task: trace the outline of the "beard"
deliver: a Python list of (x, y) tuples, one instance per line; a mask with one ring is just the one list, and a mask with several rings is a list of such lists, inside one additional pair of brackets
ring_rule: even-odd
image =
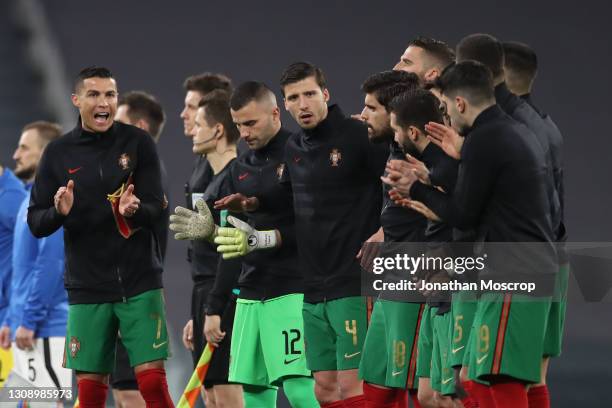
[(369, 125), (366, 126), (371, 130), (371, 135), (369, 132), (368, 134), (370, 142), (376, 144), (387, 142), (390, 142), (394, 137), (394, 133), (390, 126), (387, 127), (378, 131), (377, 131)]
[(403, 142), (400, 147), (404, 153), (405, 154), (409, 154), (413, 156), (419, 157), (420, 153), (415, 144), (410, 141)]
[(36, 167), (34, 166), (29, 166), (31, 167), (23, 168), (16, 168), (14, 171), (15, 176), (22, 180), (28, 180), (32, 179), (35, 175), (36, 171)]

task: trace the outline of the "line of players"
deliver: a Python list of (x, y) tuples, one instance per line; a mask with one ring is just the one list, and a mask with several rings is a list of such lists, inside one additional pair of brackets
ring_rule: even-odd
[[(275, 406), (276, 386), (283, 386), (293, 407), (405, 407), (409, 396), (415, 406), (545, 407), (550, 405), (545, 380), (549, 357), (560, 355), (565, 303), (542, 295), (536, 299), (520, 295), (454, 293), (451, 298), (429, 293), (423, 303), (408, 302), (382, 294), (373, 306), (360, 290), (361, 263), (366, 269), (377, 246), (362, 242), (425, 243), (428, 251), (446, 247), (440, 243), (455, 241), (488, 243), (499, 242), (538, 242), (544, 249), (518, 265), (529, 274), (554, 276), (563, 294), (567, 276), (567, 262), (563, 252), (561, 135), (551, 119), (535, 107), (529, 96), (537, 69), (535, 53), (522, 43), (502, 43), (489, 35), (477, 34), (462, 39), (455, 52), (442, 42), (422, 37), (412, 41), (393, 70), (373, 75), (364, 82), (365, 107), (358, 120), (347, 118), (337, 105), (328, 105), (330, 94), (322, 70), (308, 63), (294, 63), (283, 72), (280, 83), (285, 107), (302, 130), (291, 135), (281, 127), (275, 94), (262, 83), (246, 82), (228, 95), (228, 81), (222, 76), (208, 74), (188, 80), (184, 114), (186, 135), (193, 137), (193, 153), (206, 155), (209, 165), (200, 157), (187, 190), (191, 210), (180, 208), (170, 221), (177, 239), (193, 239), (192, 264), (197, 268), (197, 245), (224, 255), (215, 272), (208, 275), (209, 294), (206, 301), (194, 290), (193, 320), (185, 327), (184, 342), (195, 349), (202, 323), (195, 323), (204, 309), (206, 340), (218, 346), (206, 385), (208, 406), (236, 406), (243, 401), (233, 384), (242, 384), (245, 406)], [(242, 271), (222, 272), (224, 261), (242, 258)], [(236, 154), (234, 124), (249, 149)], [(314, 402), (308, 390), (309, 370), (314, 378)], [(225, 90), (213, 92), (210, 84), (221, 79)], [(230, 301), (232, 291), (238, 296), (235, 316)], [(432, 280), (450, 278), (446, 272), (425, 277)], [(210, 85), (199, 88), (192, 85), (199, 80)], [(224, 114), (211, 107), (225, 104)]]
[[(188, 78), (184, 112), (185, 134), (193, 138), (196, 167), (185, 189), (189, 208), (199, 211), (179, 211), (173, 220), (175, 230), (192, 241), (189, 253), (194, 284), (191, 321), (185, 326), (183, 339), (197, 361), (205, 340), (218, 346), (205, 383), (206, 406), (276, 406), (276, 388), (282, 385), (293, 407), (407, 407), (407, 393), (421, 406), (547, 406), (546, 357), (559, 355), (564, 302), (539, 302), (541, 317), (528, 332), (543, 338), (525, 338), (524, 329), (512, 328), (522, 305), (507, 298), (472, 301), (454, 293), (451, 301), (430, 295), (426, 305), (381, 298), (373, 305), (360, 294), (360, 263), (367, 266), (376, 245), (362, 246), (363, 242), (441, 242), (454, 240), (459, 232), (478, 233), (483, 225), (494, 230), (505, 215), (502, 209), (486, 207), (489, 197), (512, 208), (536, 201), (523, 192), (517, 205), (511, 195), (494, 196), (496, 189), (472, 189), (475, 176), (483, 184), (482, 171), (498, 176), (498, 169), (484, 168), (482, 152), (491, 155), (503, 147), (469, 143), (479, 123), (487, 120), (507, 132), (503, 153), (529, 154), (535, 163), (552, 170), (531, 184), (548, 218), (560, 220), (561, 175), (560, 138), (553, 135), (551, 118), (538, 112), (528, 95), (537, 69), (533, 52), (519, 43), (502, 44), (490, 36), (476, 35), (462, 40), (455, 53), (444, 43), (422, 37), (410, 43), (394, 70), (376, 74), (364, 81), (365, 107), (358, 121), (346, 117), (337, 105), (328, 105), (330, 95), (322, 70), (306, 63), (293, 64), (284, 71), (281, 84), (285, 107), (303, 130), (293, 135), (282, 128), (275, 94), (262, 83), (246, 82), (233, 91), (229, 79), (212, 73)], [(160, 106), (151, 96), (140, 93), (115, 118), (159, 135), (164, 124)], [(562, 224), (549, 222), (541, 227), (535, 241), (552, 242), (563, 239)], [(484, 237), (489, 241), (514, 241), (513, 221), (503, 220), (506, 235)], [(539, 213), (531, 208), (520, 216), (537, 225)], [(138, 389), (127, 369), (126, 389)], [(534, 132), (535, 136), (502, 113), (495, 105)], [(526, 183), (535, 178), (536, 170), (524, 173)], [(561, 256), (558, 262), (566, 274), (566, 263)], [(482, 124), (484, 134), (495, 133)], [(447, 195), (426, 185), (439, 186)], [(554, 184), (554, 193), (542, 186)], [(531, 305), (525, 312), (534, 319)], [(499, 331), (500, 316), (506, 324)]]

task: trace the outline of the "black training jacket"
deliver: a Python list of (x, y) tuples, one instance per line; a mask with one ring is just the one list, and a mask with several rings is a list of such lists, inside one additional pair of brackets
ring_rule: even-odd
[(284, 177), (289, 177), (293, 189), (297, 243), (302, 271), (305, 281), (305, 301), (311, 303), (351, 296), (360, 295), (360, 266), (356, 256), (362, 245), (380, 226), (379, 219), (381, 207), (381, 177), (389, 151), (384, 144), (373, 144), (369, 142), (366, 126), (359, 121), (346, 117), (337, 105), (331, 105), (327, 117), (313, 129), (301, 130), (291, 136), (287, 142), (285, 153), (286, 168)]
[(481, 112), (476, 119), (464, 142), (456, 187), (451, 196), (417, 182), (412, 186), (410, 196), (424, 203), (449, 224), (460, 229), (476, 229), (479, 236), (487, 242), (536, 242), (540, 244), (534, 254), (526, 257), (525, 246), (507, 246), (504, 255), (513, 259), (489, 259), (491, 266), (503, 271), (504, 263), (516, 269), (516, 274), (554, 274), (556, 270), (556, 253), (553, 243), (555, 239), (550, 213), (549, 178), (548, 160), (531, 131), (505, 114), (497, 104)]
[(551, 146), (551, 156), (552, 160), (555, 184), (560, 204), (560, 213), (561, 221), (557, 233), (557, 247), (559, 262), (564, 263), (568, 262), (568, 255), (565, 246), (567, 239), (567, 231), (565, 225), (564, 208), (564, 179), (563, 170), (564, 166), (563, 161), (563, 137), (558, 127), (551, 116), (541, 111), (534, 103), (529, 93), (520, 97), (533, 108), (540, 116), (548, 129), (548, 133)]
[(231, 170), (231, 182), (233, 191), (249, 197), (256, 196), (260, 204), (257, 210), (243, 214), (249, 224), (258, 230), (279, 230), (282, 241), (282, 247), (251, 252), (242, 258), (243, 270), (239, 282), (240, 298), (260, 300), (278, 297), (288, 294), (303, 292), (303, 277), (299, 268), (299, 259), (296, 245), (294, 212), (293, 207), (293, 193), (290, 185), (279, 182), (285, 170), (284, 155), (286, 143), (291, 133), (283, 128), (263, 147), (257, 150), (249, 150), (240, 155)]
[[(160, 217), (167, 204), (162, 191), (159, 159), (153, 139), (145, 132), (133, 126), (115, 122), (106, 133), (94, 133), (83, 130), (80, 121), (73, 130), (47, 146), (41, 159), (32, 191), (28, 215), (28, 223), (33, 234), (38, 238), (48, 236), (63, 225), (66, 257), (65, 285), (70, 304), (116, 302), (162, 286), (162, 257), (160, 245), (160, 238), (157, 234)], [(122, 186), (126, 188), (129, 181), (135, 186), (134, 194), (141, 200), (139, 209), (128, 222), (129, 239), (120, 234), (118, 226), (122, 219), (114, 215), (109, 195), (118, 197)], [(54, 196), (60, 186), (65, 186), (70, 179), (74, 181), (74, 204), (68, 216), (60, 215), (54, 207)]]
[[(551, 207), (551, 217), (556, 237), (556, 241), (561, 243), (566, 240), (565, 228), (563, 224), (562, 201), (562, 137), (556, 125), (544, 119), (541, 114), (526, 101), (511, 92), (504, 82), (495, 87), (495, 98), (500, 108), (515, 120), (525, 125), (536, 137), (546, 157), (549, 170), (548, 185)], [(559, 261), (565, 262), (567, 258), (564, 252), (564, 245), (557, 245)]]

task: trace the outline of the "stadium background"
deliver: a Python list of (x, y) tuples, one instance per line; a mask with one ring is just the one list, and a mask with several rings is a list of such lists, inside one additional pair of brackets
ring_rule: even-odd
[[(68, 130), (77, 118), (69, 100), (71, 78), (84, 66), (96, 64), (110, 67), (117, 79), (120, 91), (143, 89), (159, 97), (169, 117), (158, 148), (171, 177), (171, 205), (183, 204), (183, 184), (190, 174), (193, 158), (189, 139), (183, 136), (179, 114), (183, 105), (182, 82), (186, 76), (203, 71), (225, 72), (237, 83), (249, 79), (263, 80), (278, 93), (278, 79), (283, 68), (295, 60), (308, 60), (322, 67), (326, 73), (333, 102), (338, 102), (348, 114), (361, 111), (363, 98), (358, 86), (370, 73), (392, 68), (410, 39), (422, 33), (455, 44), (462, 36), (474, 32), (488, 32), (503, 40), (516, 40), (528, 43), (539, 53), (540, 69), (534, 93), (536, 103), (555, 118), (565, 137), (566, 214), (571, 241), (611, 241), (612, 219), (608, 214), (612, 200), (609, 128), (610, 81), (609, 24), (610, 6), (601, 1), (561, 2), (512, 1), (505, 4), (489, 1), (418, 2), (378, 0), (288, 2), (277, 0), (254, 2), (132, 0), (99, 2), (73, 0), (2, 0), (0, 4), (0, 164), (13, 168), (12, 154), (24, 123), (39, 119), (56, 120)], [(564, 355), (551, 364), (549, 380), (554, 407), (612, 407), (612, 397), (607, 387), (612, 381), (612, 307), (609, 294), (602, 303), (571, 303), (568, 308)], [(186, 244), (171, 239), (166, 263), (165, 282), (169, 322), (176, 336), (169, 368), (170, 383), (175, 400), (188, 379), (190, 361), (180, 342), (180, 332), (188, 316), (191, 282), (185, 258)], [(284, 111), (285, 124), (296, 128)]]

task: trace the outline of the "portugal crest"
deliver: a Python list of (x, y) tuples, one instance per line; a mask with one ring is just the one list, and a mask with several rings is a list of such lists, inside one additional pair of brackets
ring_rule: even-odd
[(70, 354), (72, 358), (76, 358), (76, 356), (80, 349), (80, 344), (79, 340), (76, 337), (72, 336), (69, 345)]
[(342, 155), (338, 149), (334, 148), (331, 152), (329, 157), (331, 164), (332, 167), (338, 167), (340, 162), (342, 158)]
[(129, 169), (130, 161), (131, 161), (129, 155), (125, 153), (124, 153), (119, 157), (118, 162), (119, 166), (124, 170), (128, 170)]

